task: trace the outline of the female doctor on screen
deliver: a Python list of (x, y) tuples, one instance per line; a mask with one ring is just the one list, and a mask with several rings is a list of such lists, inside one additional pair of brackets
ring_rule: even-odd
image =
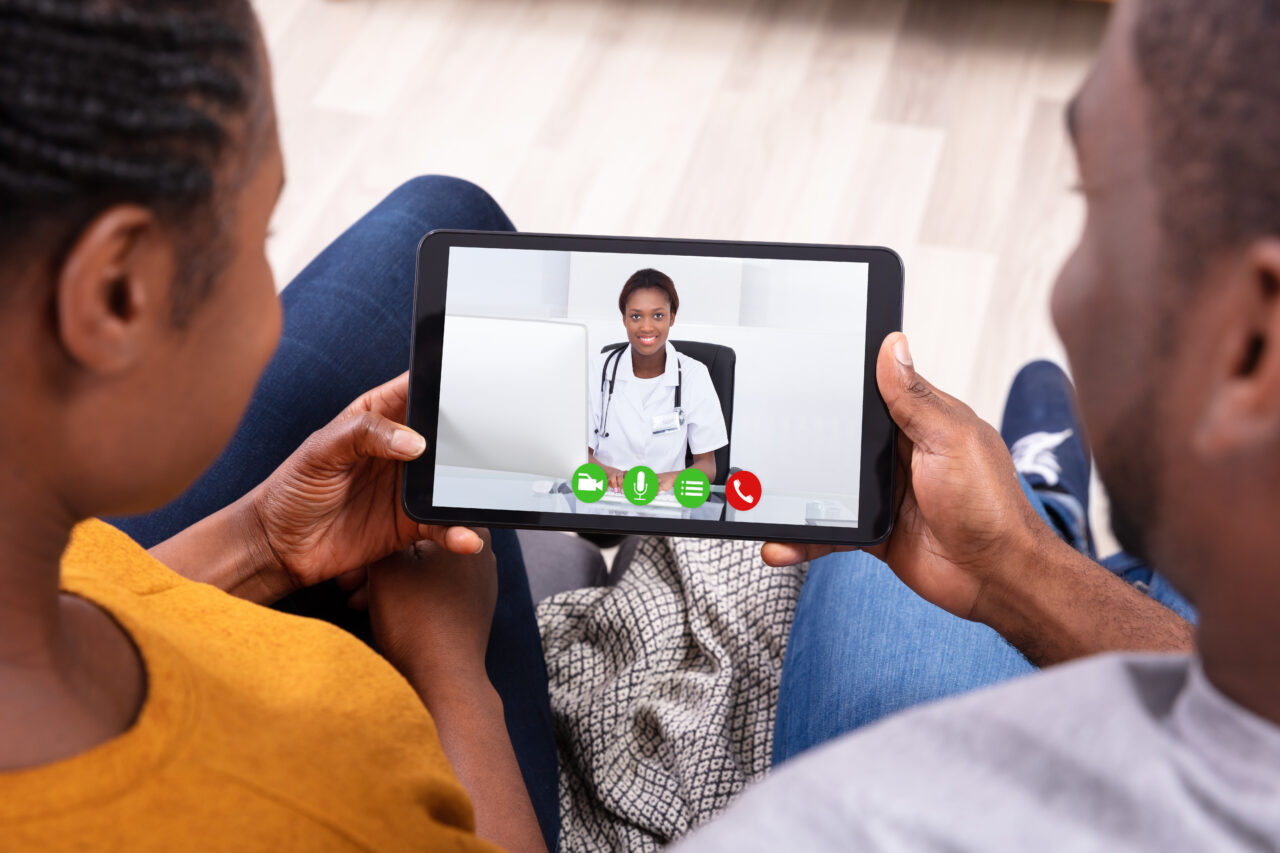
[(658, 473), (660, 491), (672, 491), (676, 476), (686, 467), (686, 448), (693, 454), (693, 465), (714, 481), (717, 473), (714, 452), (729, 442), (720, 402), (705, 365), (691, 357), (678, 354), (667, 339), (680, 304), (672, 278), (654, 269), (642, 269), (631, 276), (623, 286), (618, 302), (629, 342), (623, 349), (598, 356), (589, 374), (591, 423), (588, 459), (604, 467), (611, 488), (620, 491), (627, 469), (642, 464)]

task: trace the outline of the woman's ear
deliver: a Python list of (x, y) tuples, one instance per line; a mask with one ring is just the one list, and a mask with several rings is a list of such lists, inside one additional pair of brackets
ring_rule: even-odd
[(170, 300), (169, 293), (176, 270), (174, 246), (149, 209), (136, 205), (117, 205), (99, 214), (77, 237), (57, 274), (55, 307), (57, 331), (61, 345), (72, 360), (89, 371), (101, 374), (116, 374), (132, 367), (146, 348), (147, 340), (159, 331), (156, 323), (167, 322)]
[(1257, 242), (1246, 252), (1236, 280), (1229, 285), (1233, 293), (1221, 333), (1221, 358), (1212, 366), (1210, 397), (1197, 431), (1196, 441), (1199, 450), (1209, 455), (1232, 454), (1264, 445), (1271, 450), (1280, 439), (1280, 238), (1269, 238)]

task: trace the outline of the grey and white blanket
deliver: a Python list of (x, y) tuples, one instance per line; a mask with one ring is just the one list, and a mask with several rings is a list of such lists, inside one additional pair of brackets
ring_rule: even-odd
[(649, 537), (642, 541), (630, 567), (617, 586), (569, 591), (545, 600), (538, 607), (561, 765), (562, 851), (650, 851), (670, 843), (720, 812), (746, 785), (768, 771), (781, 664), (796, 602), (807, 565), (775, 570), (759, 559), (759, 543)]

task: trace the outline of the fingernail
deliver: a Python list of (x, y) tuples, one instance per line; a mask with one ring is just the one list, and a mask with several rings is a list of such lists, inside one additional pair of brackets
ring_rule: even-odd
[(480, 539), (477, 546), (473, 552), (473, 554), (477, 554), (481, 553), (484, 549), (484, 543), (483, 539)]
[(425, 438), (413, 431), (406, 429), (397, 429), (391, 438), (390, 445), (391, 449), (399, 455), (416, 458), (422, 454), (426, 448)]
[(896, 359), (901, 364), (907, 367), (913, 367), (913, 362), (905, 335), (899, 335), (893, 346), (893, 352)]

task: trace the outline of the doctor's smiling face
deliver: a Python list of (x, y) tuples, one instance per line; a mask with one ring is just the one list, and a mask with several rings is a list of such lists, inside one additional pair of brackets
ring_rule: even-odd
[(653, 369), (661, 370), (667, 337), (680, 303), (674, 282), (669, 276), (655, 269), (649, 268), (636, 271), (625, 283), (620, 294), (618, 304), (635, 358), (647, 361), (651, 360)]
[(670, 328), (674, 321), (674, 312), (665, 291), (657, 287), (646, 287), (634, 290), (626, 302), (624, 319), (629, 341), (634, 350), (643, 356), (654, 355), (665, 348)]

